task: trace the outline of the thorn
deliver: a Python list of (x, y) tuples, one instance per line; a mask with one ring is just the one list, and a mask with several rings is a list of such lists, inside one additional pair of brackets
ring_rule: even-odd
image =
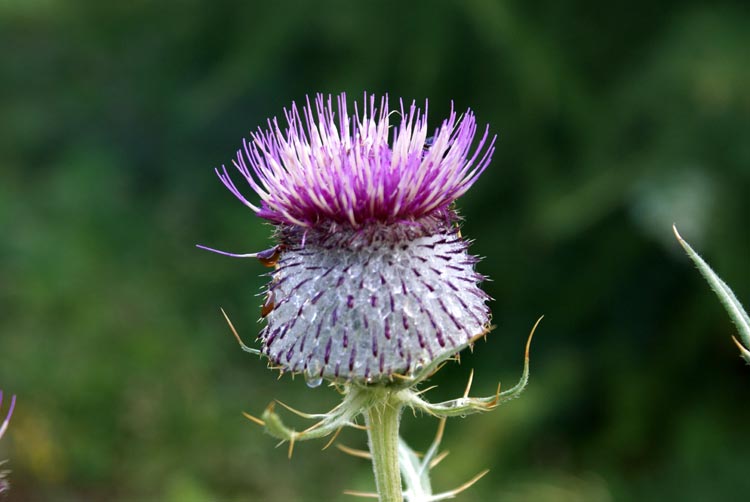
[(683, 241), (683, 239), (679, 233), (677, 229), (676, 224), (673, 224), (672, 228), (676, 238), (681, 242)]
[(472, 486), (489, 472), (489, 469), (486, 469), (462, 485), (453, 490), (441, 493), (442, 498), (450, 498), (454, 497)]
[(532, 328), (532, 329), (528, 337), (525, 350), (525, 358), (527, 361), (529, 360), (530, 346), (533, 336), (537, 327), (541, 321), (544, 317), (544, 315), (543, 315), (538, 318), (538, 319)]
[(293, 408), (290, 406), (279, 400), (275, 400), (276, 402), (289, 411), (303, 418), (314, 418), (314, 416), (310, 414), (302, 412)]
[(288, 459), (292, 458), (294, 446), (295, 442), (296, 434), (292, 434), (290, 439), (289, 442), (288, 455)]
[(744, 354), (749, 351), (748, 350), (748, 349), (743, 346), (741, 342), (739, 342), (735, 336), (733, 336), (731, 337), (736, 346), (737, 346), (742, 354)]
[(442, 440), (447, 420), (447, 417), (444, 417), (440, 419), (437, 431), (433, 443), (435, 444), (439, 444)]
[(742, 351), (743, 350), (745, 350), (744, 346), (740, 343), (734, 335), (731, 336), (731, 337), (736, 346)]
[(352, 423), (348, 425), (355, 429), (364, 431), (368, 431), (369, 429), (367, 426), (358, 424), (356, 423)]
[(351, 448), (339, 443), (335, 446), (341, 451), (352, 456), (369, 460), (371, 460), (371, 455), (368, 451), (356, 449)]
[(231, 321), (225, 311), (221, 306), (220, 310), (222, 313), (232, 332), (240, 345), (244, 345), (244, 344), (241, 339)]
[(259, 425), (263, 427), (265, 427), (265, 422), (261, 419), (249, 414), (245, 412), (241, 412), (246, 418)]
[(444, 361), (440, 363), (436, 368), (428, 377), (429, 378), (431, 378), (433, 376), (443, 368), (447, 363), (447, 361)]
[(324, 421), (322, 420), (318, 422), (317, 422), (311, 426), (301, 432), (301, 434), (306, 434), (316, 429), (322, 425), (323, 425)]
[[(435, 460), (438, 449), (443, 437), (447, 420), (447, 417), (442, 417), (439, 421), (434, 440), (424, 455), (424, 460), (421, 464), (419, 471), (420, 476), (426, 472), (427, 470), (432, 468), (433, 462), (440, 462), (447, 454), (447, 452), (438, 456), (438, 461)], [(415, 453), (421, 459), (420, 455)]]
[(474, 372), (473, 368), (470, 372), (470, 373), (467, 385), (465, 391), (463, 395), (464, 398), (467, 398), (468, 396), (472, 385), (474, 373)]
[(448, 456), (450, 452), (446, 450), (442, 452), (432, 460), (429, 464), (429, 469), (433, 469), (435, 467), (444, 459)]
[(480, 339), (484, 339), (486, 342), (486, 337), (488, 333), (492, 331), (495, 327), (494, 325), (492, 325), (485, 327), (481, 332), (474, 336), (469, 340), (469, 344), (472, 345)]
[(329, 414), (343, 407), (344, 405), (343, 401), (342, 403), (340, 403), (330, 410)]
[(254, 349), (248, 346), (243, 342), (233, 324), (226, 313), (223, 308), (220, 307), (220, 310), (229, 326), (234, 336), (241, 347), (244, 351), (255, 354), (260, 354), (260, 351), (258, 349)]
[(405, 380), (411, 380), (412, 377), (406, 376), (408, 375), (403, 375), (398, 373), (395, 373), (391, 374), (391, 377), (394, 377), (398, 379)]
[(367, 492), (363, 492), (348, 490), (344, 490), (343, 494), (357, 497), (366, 498), (379, 498), (379, 495), (377, 493)]
[(498, 404), (500, 396), (501, 390), (501, 382), (499, 382), (498, 385), (496, 393), (494, 398), (491, 402), (486, 404), (486, 407), (490, 409), (495, 407)]
[(342, 430), (342, 427), (339, 427), (333, 435), (332, 437), (322, 449), (323, 450), (325, 450), (331, 446), (331, 445), (336, 439)]
[(438, 385), (433, 385), (417, 392), (416, 395), (421, 395), (425, 393), (438, 387)]

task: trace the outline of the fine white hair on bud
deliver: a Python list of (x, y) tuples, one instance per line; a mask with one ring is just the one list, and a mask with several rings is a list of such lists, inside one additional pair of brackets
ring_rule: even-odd
[[(478, 287), (484, 277), (474, 270), (478, 259), (467, 252), (469, 243), (461, 237), (453, 204), (477, 180), (491, 160), (495, 142), (486, 129), (475, 145), (476, 121), (470, 110), (459, 116), (452, 108), (448, 117), (433, 131), (428, 131), (427, 114), (413, 104), (397, 113), (389, 112), (388, 98), (367, 97), (351, 117), (347, 112), (346, 95), (336, 98), (338, 118), (331, 97), (316, 96), (314, 108), (309, 100), (300, 113), (295, 105), (285, 112), (288, 127), (282, 130), (276, 119), (269, 121), (267, 130), (258, 130), (237, 154), (234, 165), (261, 201), (253, 204), (241, 192), (225, 167), (216, 170), (222, 182), (239, 200), (276, 226), (277, 247), (270, 252), (248, 254), (274, 266), (261, 314), (267, 322), (260, 335), (261, 352), (282, 370), (304, 374), (310, 386), (319, 385), (323, 379), (368, 382), (383, 381), (397, 375), (411, 376), (425, 366), (457, 352), (489, 330), (488, 296)], [(390, 123), (391, 116), (400, 117), (395, 125)]]

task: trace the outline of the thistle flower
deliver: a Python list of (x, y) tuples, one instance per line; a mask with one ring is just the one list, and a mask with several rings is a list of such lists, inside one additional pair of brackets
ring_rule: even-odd
[[(261, 350), (245, 346), (225, 313), (227, 322), (245, 351), (266, 356), (280, 370), (303, 374), (312, 388), (326, 379), (341, 383), (342, 402), (326, 413), (305, 414), (279, 402), (290, 411), (318, 422), (300, 432), (285, 425), (272, 402), (259, 417), (242, 413), (274, 437), (289, 442), (289, 457), (297, 441), (333, 436), (326, 449), (344, 427), (363, 428), (357, 420), (364, 418), (370, 453), (338, 445), (343, 452), (372, 460), (377, 493), (345, 492), (392, 502), (450, 499), (485, 475), (486, 470), (454, 490), (433, 495), (429, 472), (445, 455), (438, 453), (446, 418), (488, 411), (521, 395), (529, 379), (529, 346), (540, 317), (527, 339), (522, 377), (514, 387), (487, 397), (470, 397), (473, 371), (462, 397), (432, 404), (417, 387), (446, 360), (489, 331), (488, 297), (478, 286), (485, 278), (474, 269), (478, 259), (468, 253), (469, 242), (462, 237), (454, 201), (466, 192), (487, 167), (494, 151), (494, 137), (490, 139), (487, 127), (475, 144), (476, 121), (470, 110), (460, 116), (453, 110), (434, 132), (427, 129), (427, 102), (424, 113), (413, 104), (391, 112), (386, 98), (365, 95), (361, 110), (356, 103), (352, 117), (348, 114), (345, 94), (335, 100), (318, 95), (312, 105), (308, 98), (301, 112), (294, 106), (284, 112), (287, 124), (283, 131), (276, 118), (268, 121), (267, 129), (258, 129), (238, 152), (233, 164), (260, 200), (253, 204), (238, 187), (226, 167), (215, 170), (223, 183), (240, 201), (274, 225), (278, 245), (267, 251), (237, 255), (201, 246), (208, 250), (235, 257), (254, 257), (273, 269), (261, 315), (267, 322), (259, 336)], [(402, 409), (411, 408), (442, 419), (435, 440), (421, 459), (398, 436)]]
[(284, 111), (287, 124), (283, 130), (275, 118), (245, 141), (232, 163), (261, 201), (253, 204), (241, 191), (225, 167), (215, 170), (225, 186), (257, 215), (275, 224), (278, 246), (266, 252), (238, 256), (253, 256), (274, 267), (261, 313), (267, 322), (259, 336), (262, 354), (283, 370), (304, 374), (311, 387), (325, 379), (364, 382), (384, 381), (396, 375), (411, 376), (432, 362), (454, 354), (488, 331), (490, 316), (486, 303), (488, 296), (478, 287), (484, 277), (474, 270), (478, 259), (467, 252), (469, 243), (461, 235), (453, 202), (470, 188), (490, 162), (495, 143), (486, 129), (472, 149), (478, 126), (471, 110), (460, 116), (453, 110), (435, 131), (428, 130), (426, 102), (424, 112), (413, 104), (391, 112), (388, 99), (365, 95), (362, 108), (355, 104), (353, 116), (349, 116), (345, 94), (339, 95), (334, 109), (333, 98), (317, 95), (313, 105), (308, 98), (300, 113), (296, 105)]
[[(10, 407), (5, 418), (0, 425), (0, 439), (2, 438), (8, 428), (9, 422), (14, 410), (16, 399), (15, 395), (11, 397), (11, 402)], [(9, 484), (5, 478), (7, 471), (0, 469), (0, 493), (2, 493), (9, 489)], [(2, 406), (3, 396), (2, 390), (0, 390), (0, 407)], [(0, 465), (6, 462), (4, 461), (0, 461)]]

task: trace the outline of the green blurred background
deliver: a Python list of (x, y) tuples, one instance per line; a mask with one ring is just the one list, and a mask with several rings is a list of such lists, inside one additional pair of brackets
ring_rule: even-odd
[[(230, 161), (245, 135), (306, 93), (348, 91), (351, 100), (365, 91), (429, 102), (435, 125), (454, 99), (458, 109), (470, 108), (500, 136), (492, 166), (459, 203), (475, 253), (487, 257), (478, 268), (494, 280), (486, 284), (497, 329), (475, 351), (437, 375), (433, 400), (460, 393), (473, 367), (476, 393), (492, 393), (498, 379), (508, 388), (520, 376), (524, 339), (537, 316), (545, 314), (532, 350), (532, 382), (523, 397), (490, 414), (449, 421), (444, 446), (453, 453), (433, 472), (437, 489), (451, 489), (487, 466), (492, 472), (463, 496), (463, 500), (542, 501), (673, 500), (733, 500), (750, 490), (749, 375), (730, 339), (734, 326), (672, 237), (672, 222), (746, 302), (750, 301), (750, 197), (750, 13), (746, 2), (553, 2), (431, 1), (197, 2), (2, 0), (0, 14), (0, 389), (19, 395), (16, 412), (0, 450), (12, 471), (10, 500), (350, 500), (341, 490), (373, 490), (370, 466), (319, 442), (298, 444), (291, 462), (274, 440), (241, 416), (241, 410), (257, 414), (275, 397), (306, 411), (323, 411), (338, 401), (331, 388), (308, 389), (302, 380), (281, 379), (238, 348), (218, 310), (224, 307), (248, 342), (258, 333), (260, 265), (198, 251), (195, 242), (240, 252), (267, 248), (272, 231), (222, 187), (211, 168)], [(428, 445), (437, 421), (404, 417), (404, 434), (418, 450)], [(339, 438), (344, 445), (365, 447), (364, 434), (353, 430)]]

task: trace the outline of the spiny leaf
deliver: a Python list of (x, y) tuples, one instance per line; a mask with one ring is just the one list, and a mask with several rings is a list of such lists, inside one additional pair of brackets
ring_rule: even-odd
[(695, 264), (700, 272), (708, 282), (711, 288), (716, 294), (737, 328), (740, 336), (741, 341), (734, 340), (740, 349), (741, 355), (749, 365), (750, 363), (750, 330), (750, 318), (732, 291), (725, 282), (716, 275), (710, 267), (692, 248), (680, 235), (677, 230), (676, 226), (673, 226), (674, 233), (678, 241)]

